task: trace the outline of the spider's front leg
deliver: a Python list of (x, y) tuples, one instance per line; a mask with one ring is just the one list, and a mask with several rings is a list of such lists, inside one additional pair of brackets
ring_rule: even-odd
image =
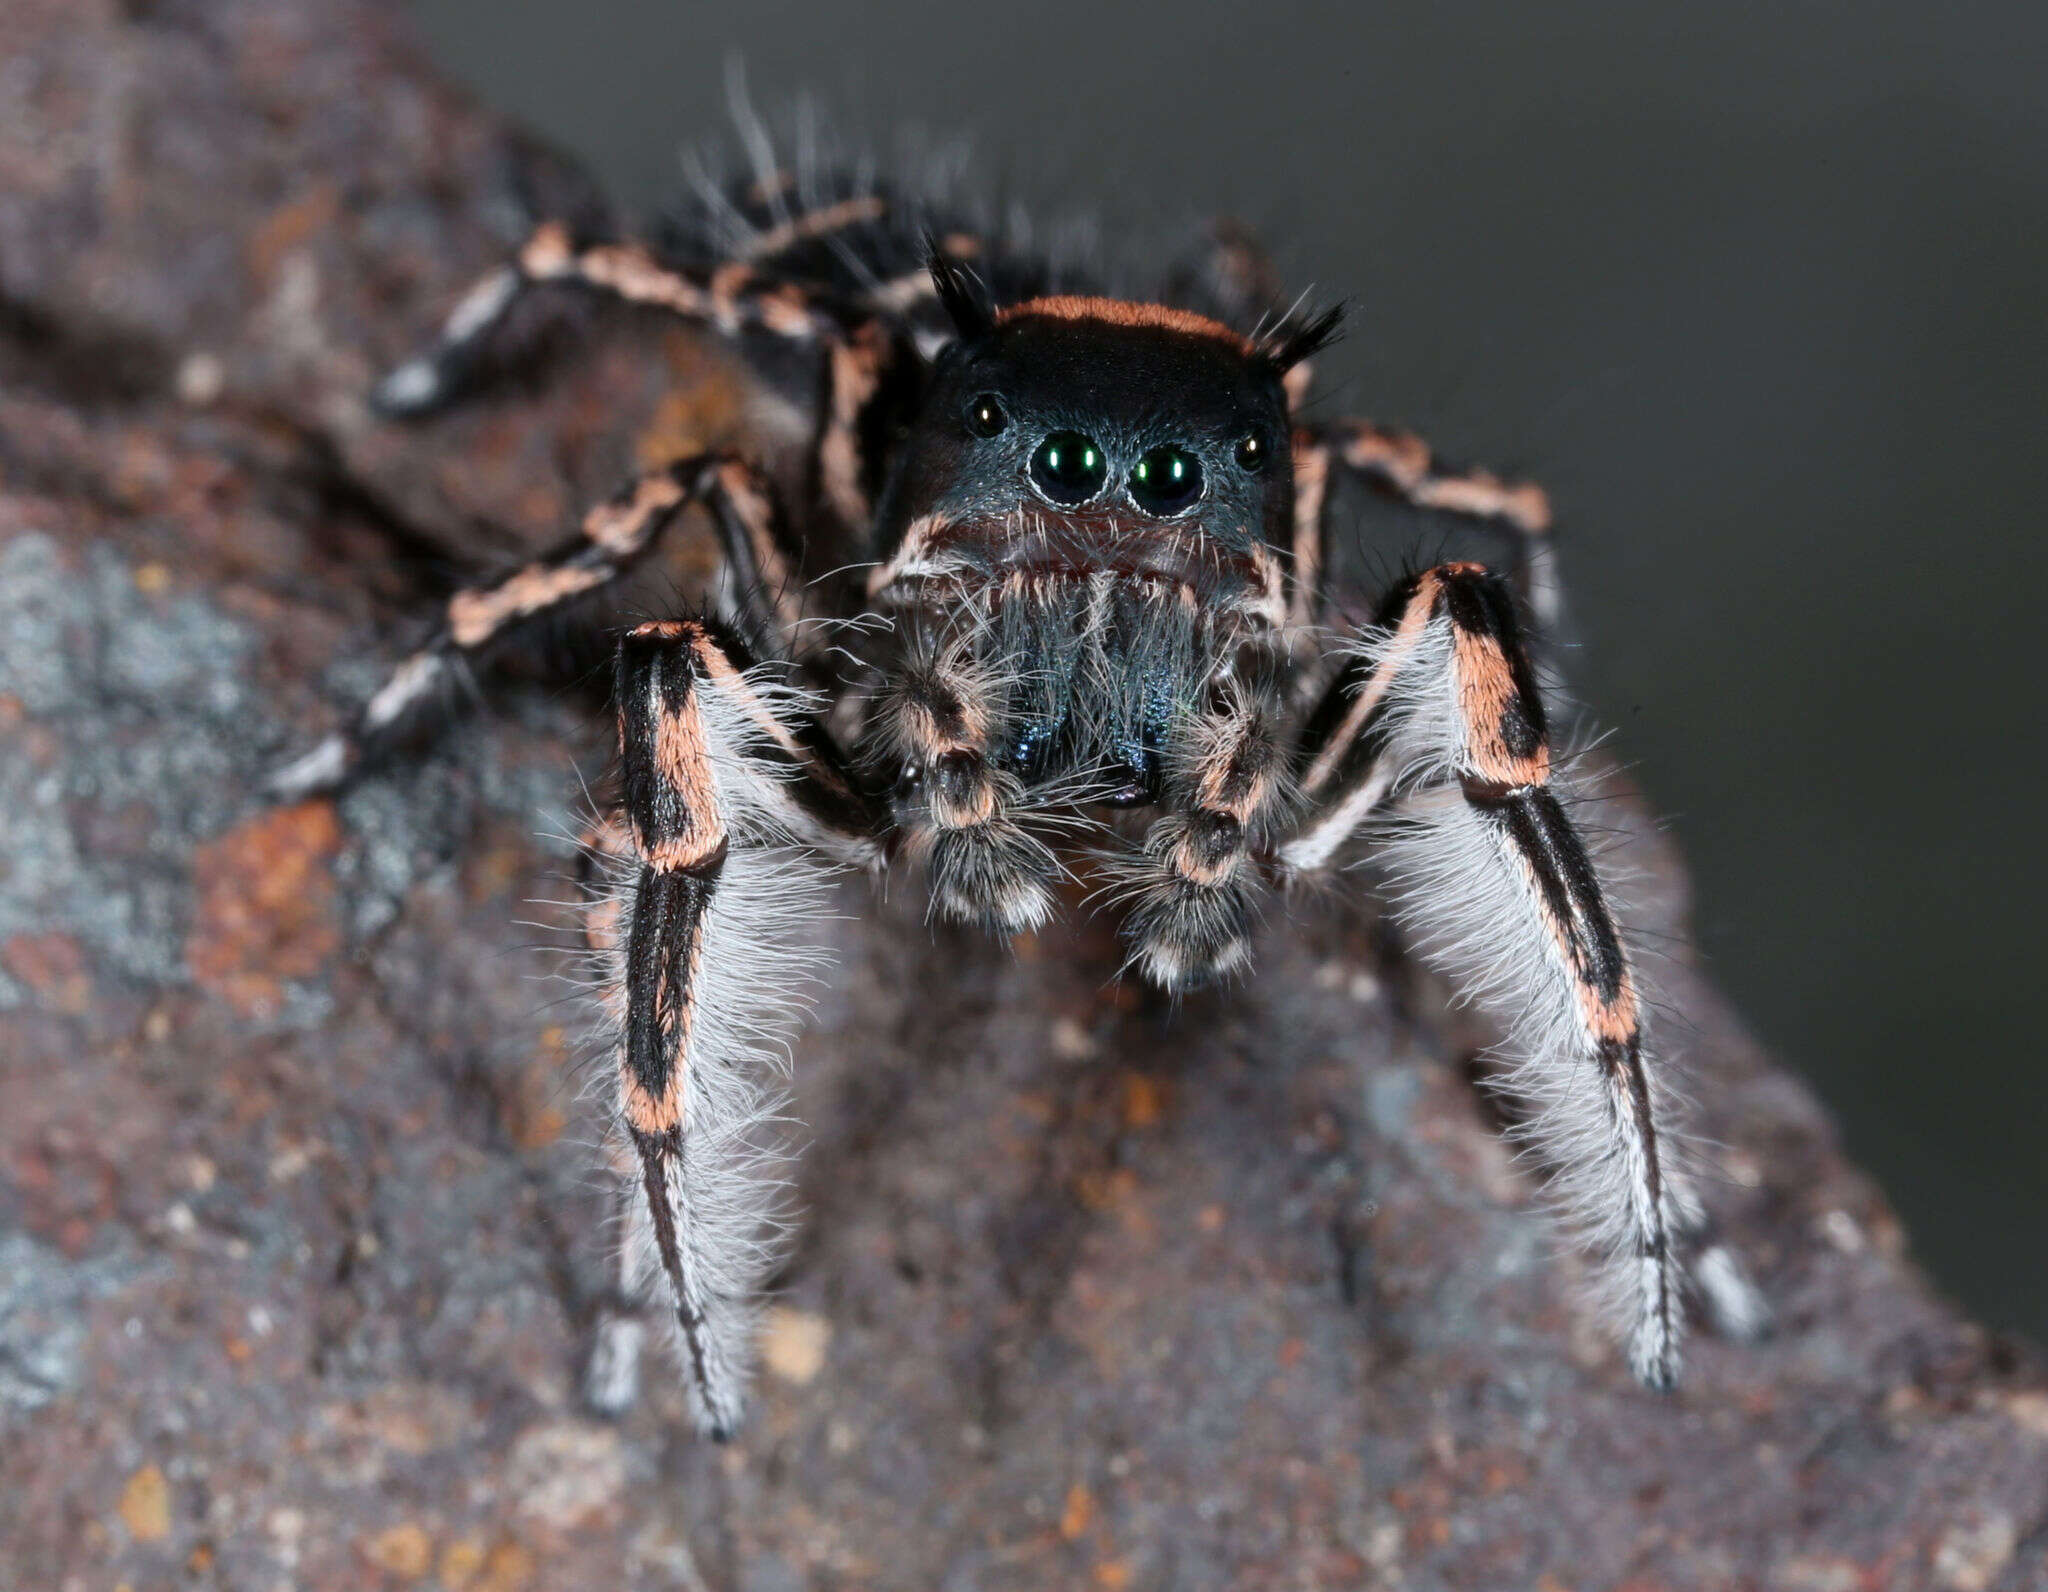
[[(780, 1156), (773, 1133), (785, 1047), (802, 1004), (801, 926), (817, 912), (818, 854), (865, 867), (880, 861), (879, 819), (817, 731), (799, 727), (800, 701), (744, 662), (702, 623), (643, 624), (620, 643), (616, 676), (624, 822), (610, 829), (612, 888), (594, 906), (589, 937), (600, 952), (602, 1004), (612, 1026), (619, 1120), (633, 1183), (621, 1260), (620, 1293), (630, 1306), (664, 1277), (673, 1303), (681, 1356), (698, 1424), (714, 1436), (730, 1435), (740, 1415), (751, 1356), (755, 1301), (775, 1262)], [(590, 1384), (594, 1400), (616, 1407), (631, 1396), (635, 1327), (625, 1317), (604, 1326)]]
[[(1545, 714), (1506, 583), (1477, 564), (1443, 564), (1399, 588), (1311, 721), (1299, 768), (1310, 814), (1279, 852), (1285, 866), (1320, 870), (1390, 795), (1399, 794), (1381, 853), (1397, 910), (1422, 953), (1502, 1025), (1510, 1067), (1503, 1081), (1529, 1137), (1556, 1178), (1560, 1204), (1613, 1260), (1611, 1282), (1630, 1302), (1629, 1354), (1636, 1376), (1655, 1389), (1676, 1385), (1683, 1314), (1678, 1242), (1700, 1236), (1705, 1213), (1674, 1157), (1668, 1092), (1645, 1054), (1642, 1001), (1634, 968), (1595, 868), (1553, 784)], [(1745, 1334), (1761, 1324), (1763, 1307), (1730, 1254), (1708, 1247), (1695, 1270), (1722, 1328)]]

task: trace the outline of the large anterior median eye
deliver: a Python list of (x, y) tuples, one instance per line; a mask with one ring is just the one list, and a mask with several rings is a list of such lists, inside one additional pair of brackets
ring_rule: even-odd
[(1201, 495), (1202, 475), (1198, 460), (1186, 450), (1171, 445), (1149, 450), (1133, 467), (1129, 485), (1132, 496), (1141, 507), (1156, 515), (1170, 515), (1185, 509)]
[(1055, 502), (1071, 505), (1086, 502), (1100, 491), (1106, 479), (1107, 467), (1104, 454), (1088, 437), (1068, 430), (1048, 435), (1034, 453), (1030, 462), (1031, 477), (1040, 490)]

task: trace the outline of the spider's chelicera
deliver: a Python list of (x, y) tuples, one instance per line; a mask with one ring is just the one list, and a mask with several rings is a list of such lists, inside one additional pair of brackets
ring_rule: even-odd
[[(722, 1435), (740, 1418), (756, 1298), (773, 1262), (777, 1050), (794, 1021), (789, 949), (825, 868), (921, 867), (935, 912), (1012, 934), (1051, 916), (1079, 836), (1120, 904), (1131, 971), (1172, 991), (1244, 969), (1260, 896), (1369, 848), (1414, 943), (1494, 1015), (1505, 1033), (1503, 1081), (1569, 1212), (1610, 1265), (1636, 1374), (1663, 1388), (1678, 1376), (1682, 1244), (1724, 1324), (1753, 1327), (1761, 1310), (1673, 1158), (1665, 1094), (1645, 1055), (1638, 979), (1587, 851), (1561, 803), (1523, 619), (1552, 613), (1548, 504), (1538, 487), (1442, 466), (1417, 437), (1354, 420), (1304, 422), (1307, 360), (1334, 330), (1334, 315), (1244, 331), (1265, 296), (1263, 263), (1241, 236), (1220, 231), (1198, 308), (1066, 292), (1029, 253), (947, 228), (885, 193), (849, 186), (800, 193), (768, 172), (707, 205), (661, 255), (634, 245), (581, 246), (552, 223), (456, 307), (435, 347), (386, 377), (376, 396), (386, 412), (420, 416), (474, 387), (515, 303), (534, 290), (567, 287), (725, 331), (813, 415), (812, 442), (793, 470), (742, 449), (675, 460), (633, 481), (551, 555), (450, 599), (437, 631), (340, 734), (278, 774), (283, 794), (334, 788), (392, 747), (435, 706), (450, 672), (633, 569), (667, 530), (709, 522), (725, 570), (714, 611), (637, 625), (617, 645), (618, 801), (590, 838), (600, 886), (587, 919), (612, 1057), (627, 1205), (618, 1312), (600, 1334), (590, 1392), (615, 1408), (634, 1385), (641, 1301), (663, 1289), (699, 1423)], [(1344, 477), (1508, 532), (1509, 578), (1475, 562), (1439, 562), (1380, 592), (1375, 623), (1333, 634), (1325, 595), (1334, 491)]]

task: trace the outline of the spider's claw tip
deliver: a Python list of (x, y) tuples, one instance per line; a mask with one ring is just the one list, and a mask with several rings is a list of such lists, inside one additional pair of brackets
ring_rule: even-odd
[(329, 736), (311, 751), (271, 770), (261, 781), (262, 791), (275, 801), (294, 801), (330, 793), (339, 788), (348, 773), (349, 759), (347, 743), (339, 736)]
[(445, 396), (445, 385), (435, 364), (427, 358), (417, 357), (395, 367), (373, 385), (369, 395), (370, 407), (377, 413), (390, 419), (407, 419), (422, 416), (438, 406)]
[(1710, 1322), (1721, 1336), (1735, 1342), (1755, 1342), (1768, 1334), (1774, 1322), (1769, 1302), (1750, 1278), (1732, 1250), (1724, 1244), (1713, 1244), (1701, 1251), (1694, 1265), (1694, 1275)]
[(586, 1367), (584, 1397), (592, 1412), (604, 1417), (616, 1417), (624, 1413), (636, 1399), (639, 1390), (641, 1349), (644, 1333), (642, 1323), (631, 1316), (614, 1315), (600, 1322)]
[(1662, 1394), (1670, 1394), (1676, 1391), (1680, 1380), (1679, 1356), (1674, 1345), (1667, 1342), (1653, 1345), (1638, 1343), (1632, 1356), (1632, 1369), (1638, 1381), (1648, 1390)]

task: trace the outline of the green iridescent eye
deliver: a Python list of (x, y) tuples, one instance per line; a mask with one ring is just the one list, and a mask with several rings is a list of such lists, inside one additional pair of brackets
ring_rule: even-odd
[(1030, 473), (1039, 490), (1055, 502), (1071, 506), (1086, 502), (1100, 491), (1106, 479), (1107, 465), (1105, 455), (1090, 438), (1071, 431), (1060, 431), (1047, 436), (1034, 453), (1030, 462)]
[(1133, 468), (1129, 484), (1131, 495), (1141, 507), (1156, 515), (1170, 515), (1185, 509), (1199, 498), (1202, 488), (1202, 474), (1199, 462), (1189, 451), (1173, 446), (1162, 446), (1148, 451)]

